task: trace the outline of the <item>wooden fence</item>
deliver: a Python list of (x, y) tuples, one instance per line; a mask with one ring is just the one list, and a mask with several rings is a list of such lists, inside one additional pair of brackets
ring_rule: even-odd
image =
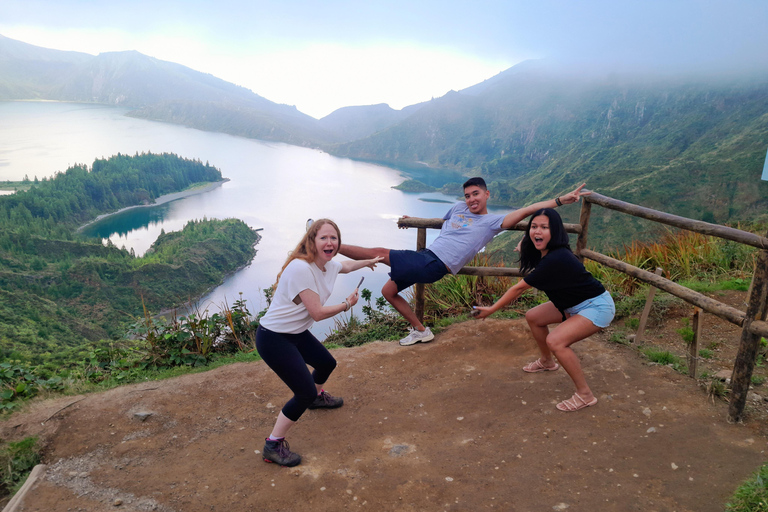
[[(732, 374), (729, 410), (729, 421), (741, 421), (761, 337), (768, 337), (768, 323), (765, 318), (768, 307), (768, 238), (736, 229), (677, 216), (617, 200), (594, 192), (588, 196), (584, 196), (578, 224), (565, 224), (566, 232), (578, 234), (575, 254), (581, 259), (587, 258), (624, 273), (678, 297), (708, 312), (726, 320), (742, 328), (740, 343)], [(747, 309), (743, 312), (671, 281), (665, 278), (595, 251), (587, 249), (587, 236), (592, 204), (667, 225), (733, 241), (761, 249), (757, 257)], [(398, 227), (417, 227), (417, 250), (426, 248), (426, 228), (441, 229), (443, 219), (426, 219), (409, 217), (398, 219)], [(481, 276), (522, 276), (518, 268), (488, 267), (463, 267), (458, 274)], [(424, 284), (417, 284), (414, 289), (415, 312), (422, 321), (424, 310)], [(528, 222), (522, 222), (515, 225), (514, 230), (525, 231)]]

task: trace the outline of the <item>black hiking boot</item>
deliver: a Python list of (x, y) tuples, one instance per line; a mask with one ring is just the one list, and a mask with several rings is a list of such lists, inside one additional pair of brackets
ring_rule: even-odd
[(298, 454), (290, 451), (288, 442), (284, 439), (278, 441), (274, 441), (267, 438), (263, 450), (263, 457), (265, 462), (275, 463), (285, 467), (292, 467), (301, 463), (301, 456)]
[(343, 404), (343, 398), (339, 397), (335, 397), (331, 395), (325, 391), (321, 391), (315, 400), (308, 408), (311, 409), (326, 408), (331, 409), (341, 407)]

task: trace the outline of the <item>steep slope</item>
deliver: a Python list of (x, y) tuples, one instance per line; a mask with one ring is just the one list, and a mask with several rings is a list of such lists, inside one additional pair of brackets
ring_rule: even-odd
[(44, 49), (0, 36), (0, 100), (39, 99), (109, 104), (131, 108), (133, 116), (180, 124), (198, 128), (303, 145), (314, 145), (336, 141), (319, 124), (317, 120), (298, 111), (295, 107), (274, 103), (246, 89), (181, 65), (156, 59), (134, 51), (104, 53), (95, 57), (85, 54)]
[(652, 78), (617, 76), (590, 79), (560, 74), (544, 66), (525, 63), (473, 87), (432, 101), (404, 121), (368, 138), (338, 146), (334, 151), (341, 156), (387, 161), (424, 162), (436, 168), (452, 168), (468, 174), (481, 174), (492, 184), (493, 202), (512, 205), (521, 204), (562, 192), (581, 180), (607, 195), (699, 219), (724, 223), (764, 216), (768, 202), (768, 183), (759, 181), (768, 139), (768, 78), (764, 76), (724, 78)]
[(53, 50), (42, 48), (11, 39), (0, 35), (0, 100), (38, 99), (47, 97), (51, 88), (61, 77), (69, 74), (78, 66), (90, 60), (92, 56), (84, 53)]
[(395, 110), (385, 104), (343, 107), (320, 119), (320, 126), (336, 134), (344, 141), (352, 141), (364, 138), (383, 130), (405, 119), (422, 107), (424, 103), (419, 103), (400, 110)]

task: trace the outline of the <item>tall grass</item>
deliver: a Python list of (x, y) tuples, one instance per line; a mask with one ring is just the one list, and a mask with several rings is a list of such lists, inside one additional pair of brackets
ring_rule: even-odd
[[(678, 281), (687, 279), (708, 280), (727, 277), (746, 279), (750, 278), (753, 271), (756, 249), (739, 243), (687, 231), (669, 231), (659, 241), (651, 243), (635, 242), (607, 255), (652, 272), (658, 267), (664, 269), (664, 276), (673, 281)], [(625, 295), (631, 295), (637, 291), (641, 282), (621, 272), (603, 266), (588, 260), (585, 265), (592, 274), (612, 291)]]
[[(462, 275), (448, 275), (442, 279), (425, 287), (425, 320), (429, 322), (449, 316), (459, 316), (467, 314), (473, 306), (480, 305), (487, 306), (492, 304), (506, 292), (510, 287), (516, 283), (518, 278), (500, 277), (492, 276), (486, 277)], [(505, 267), (504, 262), (491, 263), (490, 257), (481, 252), (469, 264), (470, 266)], [(534, 293), (520, 299), (522, 303), (535, 302), (537, 295)]]

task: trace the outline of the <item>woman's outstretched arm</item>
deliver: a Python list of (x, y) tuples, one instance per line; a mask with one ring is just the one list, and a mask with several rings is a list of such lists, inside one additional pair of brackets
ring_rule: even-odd
[(379, 256), (371, 259), (361, 260), (345, 260), (341, 262), (342, 267), (340, 273), (344, 274), (352, 272), (360, 269), (366, 267), (370, 268), (372, 270), (375, 268), (377, 263), (381, 262), (384, 258)]
[(495, 302), (491, 307), (476, 307), (473, 313), (473, 316), (478, 319), (483, 319), (492, 314), (516, 300), (524, 292), (533, 287), (521, 279), (516, 284), (508, 289), (500, 299)]

